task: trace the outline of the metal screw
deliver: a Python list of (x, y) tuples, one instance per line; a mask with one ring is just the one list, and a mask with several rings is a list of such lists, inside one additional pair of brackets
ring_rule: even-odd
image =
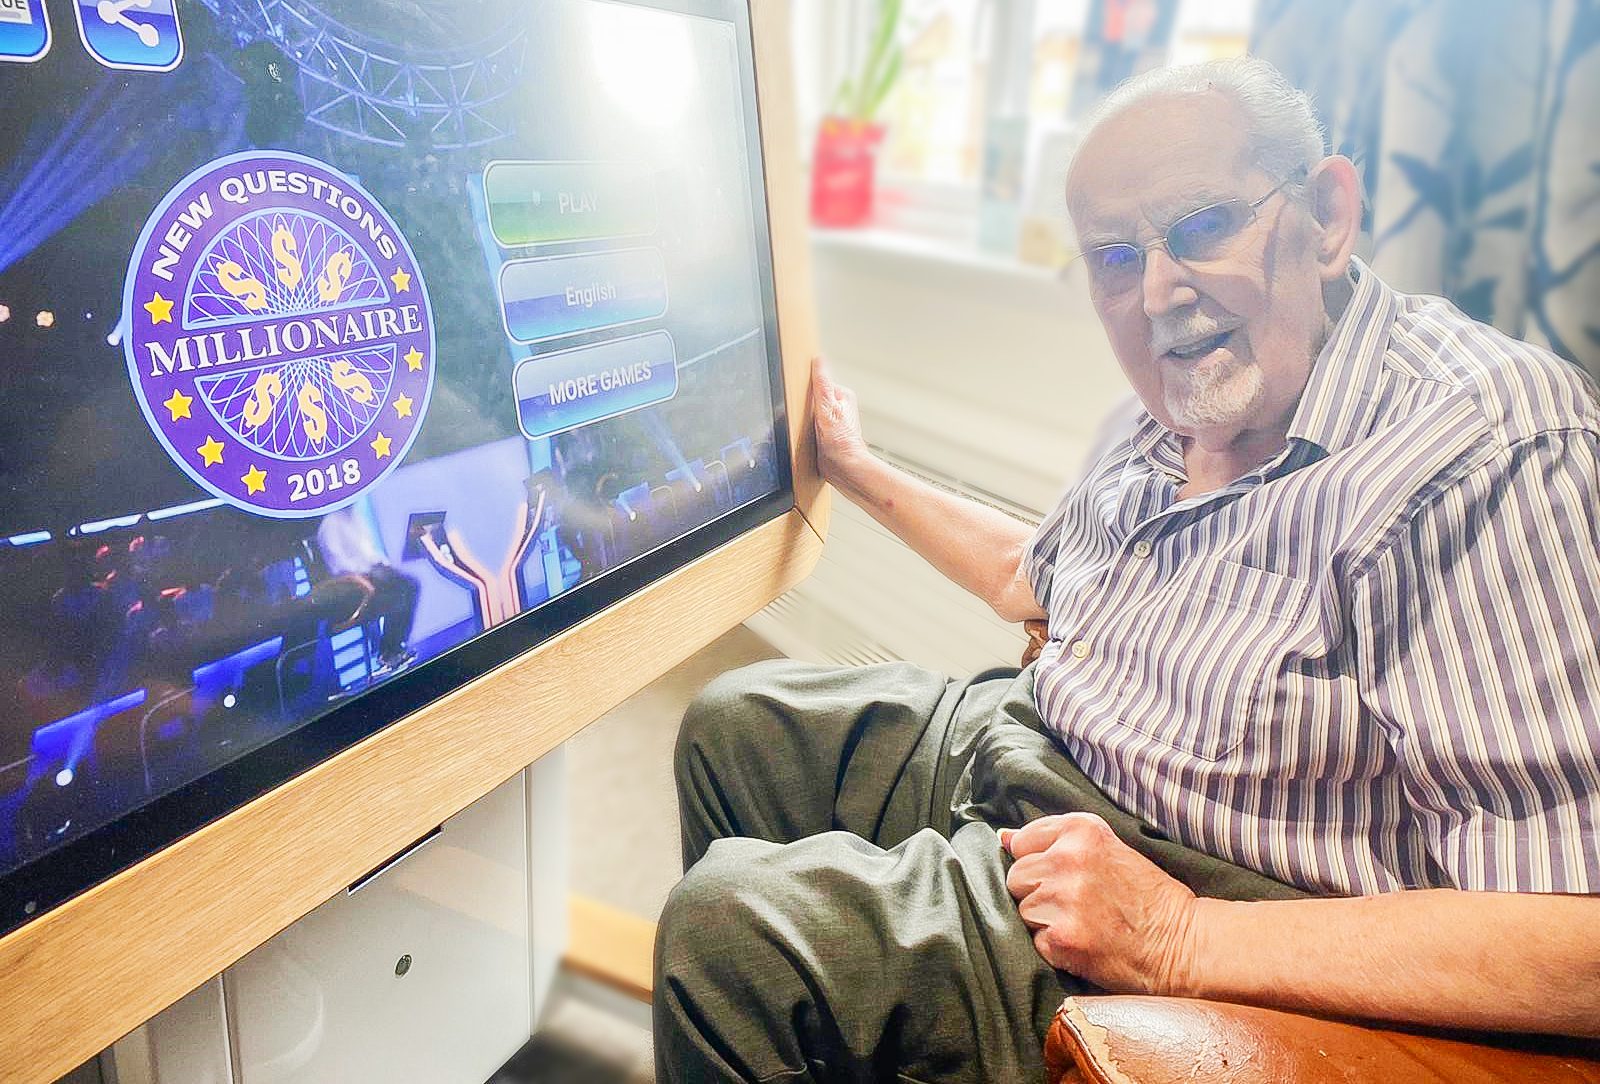
[(408, 954), (404, 954), (398, 960), (395, 966), (395, 976), (402, 977), (408, 973), (412, 963), (412, 957)]

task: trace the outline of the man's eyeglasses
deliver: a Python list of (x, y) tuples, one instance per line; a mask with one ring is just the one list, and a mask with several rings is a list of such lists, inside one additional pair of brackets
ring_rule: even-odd
[(1265, 194), (1253, 201), (1237, 198), (1212, 204), (1187, 213), (1170, 225), (1160, 239), (1143, 246), (1130, 242), (1115, 242), (1091, 246), (1079, 255), (1087, 265), (1093, 290), (1104, 295), (1124, 293), (1138, 287), (1142, 280), (1148, 250), (1163, 246), (1175, 260), (1185, 263), (1203, 262), (1224, 256), (1230, 241), (1255, 220), (1257, 209), (1288, 185), (1301, 179), (1306, 171), (1301, 170), (1281, 181)]

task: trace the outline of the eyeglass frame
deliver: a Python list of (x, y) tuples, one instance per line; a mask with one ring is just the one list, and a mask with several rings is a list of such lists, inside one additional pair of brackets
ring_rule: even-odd
[[(1117, 241), (1094, 245), (1079, 252), (1068, 264), (1083, 260), (1088, 268), (1087, 257), (1092, 253), (1117, 248), (1133, 249), (1137, 255), (1139, 271), (1128, 287), (1111, 292), (1115, 297), (1131, 292), (1133, 281), (1142, 281), (1146, 268), (1148, 251), (1155, 248), (1165, 248), (1172, 259), (1189, 267), (1189, 260), (1172, 252), (1170, 245), (1171, 233), (1182, 223), (1208, 211), (1234, 204), (1244, 204), (1249, 214), (1224, 241), (1232, 240), (1257, 220), (1259, 208), (1289, 185), (1302, 182), (1309, 172), (1302, 167), (1281, 180), (1258, 199), (1247, 201), (1241, 196), (1210, 203), (1186, 212), (1170, 223), (1157, 239), (1145, 245), (1130, 241)], [(1095, 273), (1090, 267), (1088, 274), (1090, 285), (1094, 287)]]

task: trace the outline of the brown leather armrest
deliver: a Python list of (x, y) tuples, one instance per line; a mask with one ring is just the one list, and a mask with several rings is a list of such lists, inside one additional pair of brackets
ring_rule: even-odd
[(1028, 640), (1019, 665), (1025, 667), (1031, 664), (1040, 654), (1044, 645), (1048, 642), (1048, 624), (1044, 619), (1024, 621), (1023, 628)]
[(1193, 1084), (1275, 1084), (1286, 1081), (1361, 1084), (1532, 1082), (1600, 1083), (1600, 1042), (1537, 1037), (1443, 1036), (1390, 1030), (1253, 1007), (1199, 1000), (1121, 995), (1070, 997), (1062, 1005), (1047, 1036), (1045, 1055), (1048, 1084), (1162, 1084), (1174, 1080)]

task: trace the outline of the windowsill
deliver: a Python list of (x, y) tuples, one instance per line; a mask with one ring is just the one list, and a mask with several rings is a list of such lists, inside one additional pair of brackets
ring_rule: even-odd
[(918, 289), (973, 299), (1056, 310), (1094, 318), (1081, 280), (1062, 276), (1058, 271), (981, 251), (976, 245), (899, 231), (871, 227), (855, 229), (811, 229), (812, 267), (820, 274), (829, 269), (849, 268), (906, 289)]
[(1050, 283), (1060, 282), (1060, 275), (1051, 269), (984, 252), (975, 245), (905, 232), (872, 227), (843, 229), (813, 227), (810, 232), (813, 245), (821, 249), (900, 261), (909, 260), (942, 264), (956, 269), (1008, 276), (1029, 282)]

